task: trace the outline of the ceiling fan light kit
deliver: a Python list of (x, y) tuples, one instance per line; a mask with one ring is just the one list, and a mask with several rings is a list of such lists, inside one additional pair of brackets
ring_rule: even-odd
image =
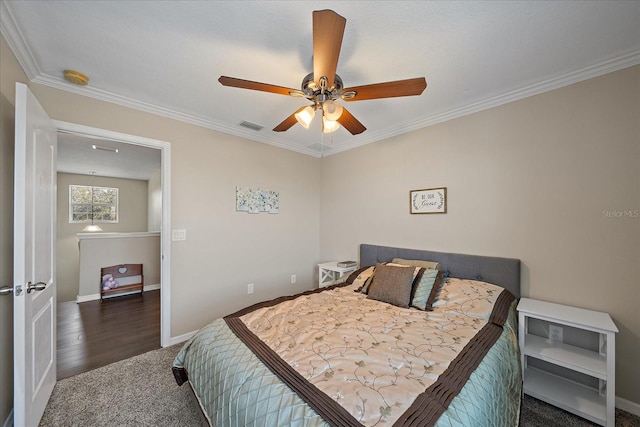
[(329, 120), (326, 116), (323, 116), (323, 132), (326, 133), (330, 133), (336, 131), (340, 126), (338, 122), (333, 120)]
[(315, 111), (313, 107), (307, 106), (300, 111), (294, 114), (297, 121), (306, 129), (308, 129), (315, 115)]
[(328, 120), (333, 121), (337, 121), (340, 117), (344, 108), (340, 104), (333, 100), (329, 99), (323, 103), (322, 108), (323, 112), (323, 116)]
[(344, 88), (343, 82), (336, 72), (346, 22), (345, 18), (331, 10), (313, 11), (313, 71), (304, 77), (299, 90), (225, 76), (221, 76), (218, 80), (222, 85), (297, 97), (303, 97), (312, 102), (312, 105), (300, 108), (275, 127), (273, 131), (280, 132), (290, 129), (296, 122), (308, 129), (315, 115), (316, 110), (321, 109), (323, 116), (323, 132), (328, 133), (337, 130), (341, 125), (354, 136), (365, 131), (366, 127), (361, 123), (345, 108), (336, 100), (353, 101), (421, 95), (427, 85), (424, 77), (380, 83), (348, 88)]

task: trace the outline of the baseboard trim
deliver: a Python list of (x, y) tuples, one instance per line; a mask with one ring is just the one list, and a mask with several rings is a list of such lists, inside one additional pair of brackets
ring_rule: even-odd
[(145, 292), (162, 289), (160, 284), (152, 284), (150, 285), (144, 285), (143, 290)]
[[(98, 300), (102, 299), (101, 298), (100, 294), (93, 294), (89, 295), (77, 295), (76, 303), (80, 303)], [(150, 285), (144, 285), (143, 292), (145, 292), (162, 289), (160, 284), (152, 284)], [(123, 293), (117, 295), (122, 296), (136, 293), (138, 292), (131, 292), (129, 293)]]
[(640, 416), (640, 404), (624, 399), (620, 397), (616, 396), (615, 402), (615, 406), (619, 409), (623, 410), (637, 416)]
[(179, 336), (173, 337), (171, 337), (169, 346), (184, 342), (188, 340), (194, 335), (198, 332), (197, 331), (193, 331)]
[(8, 416), (4, 422), (3, 427), (12, 427), (13, 425), (13, 408), (12, 408)]
[(77, 295), (76, 302), (79, 303), (87, 302), (92, 301), (99, 300), (100, 298), (100, 294), (93, 294), (91, 295)]

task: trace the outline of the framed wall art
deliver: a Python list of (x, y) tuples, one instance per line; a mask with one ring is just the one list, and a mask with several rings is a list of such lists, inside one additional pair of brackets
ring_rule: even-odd
[(236, 211), (241, 212), (256, 213), (265, 212), (273, 214), (279, 213), (279, 192), (265, 189), (254, 189), (247, 187), (236, 187)]
[(441, 187), (439, 188), (435, 188), (415, 190), (410, 191), (410, 214), (422, 214), (445, 213), (447, 212), (447, 187)]

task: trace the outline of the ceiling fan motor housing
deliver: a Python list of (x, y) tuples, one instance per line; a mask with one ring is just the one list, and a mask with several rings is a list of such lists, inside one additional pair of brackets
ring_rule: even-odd
[[(313, 72), (306, 75), (302, 82), (301, 88), (304, 93), (306, 98), (312, 101), (316, 104), (321, 104), (328, 99), (335, 100), (340, 98), (343, 87), (342, 79), (336, 73), (334, 80), (334, 85), (330, 88), (323, 88), (322, 85), (319, 87), (314, 80), (314, 74)], [(326, 82), (326, 78), (320, 80)]]

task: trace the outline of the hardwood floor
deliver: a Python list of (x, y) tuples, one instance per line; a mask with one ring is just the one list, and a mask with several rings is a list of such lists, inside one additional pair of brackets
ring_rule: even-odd
[(59, 380), (156, 349), (160, 348), (160, 289), (144, 293), (142, 299), (139, 294), (108, 299), (104, 301), (91, 301), (78, 304), (74, 301), (59, 303), (57, 307), (57, 379)]

